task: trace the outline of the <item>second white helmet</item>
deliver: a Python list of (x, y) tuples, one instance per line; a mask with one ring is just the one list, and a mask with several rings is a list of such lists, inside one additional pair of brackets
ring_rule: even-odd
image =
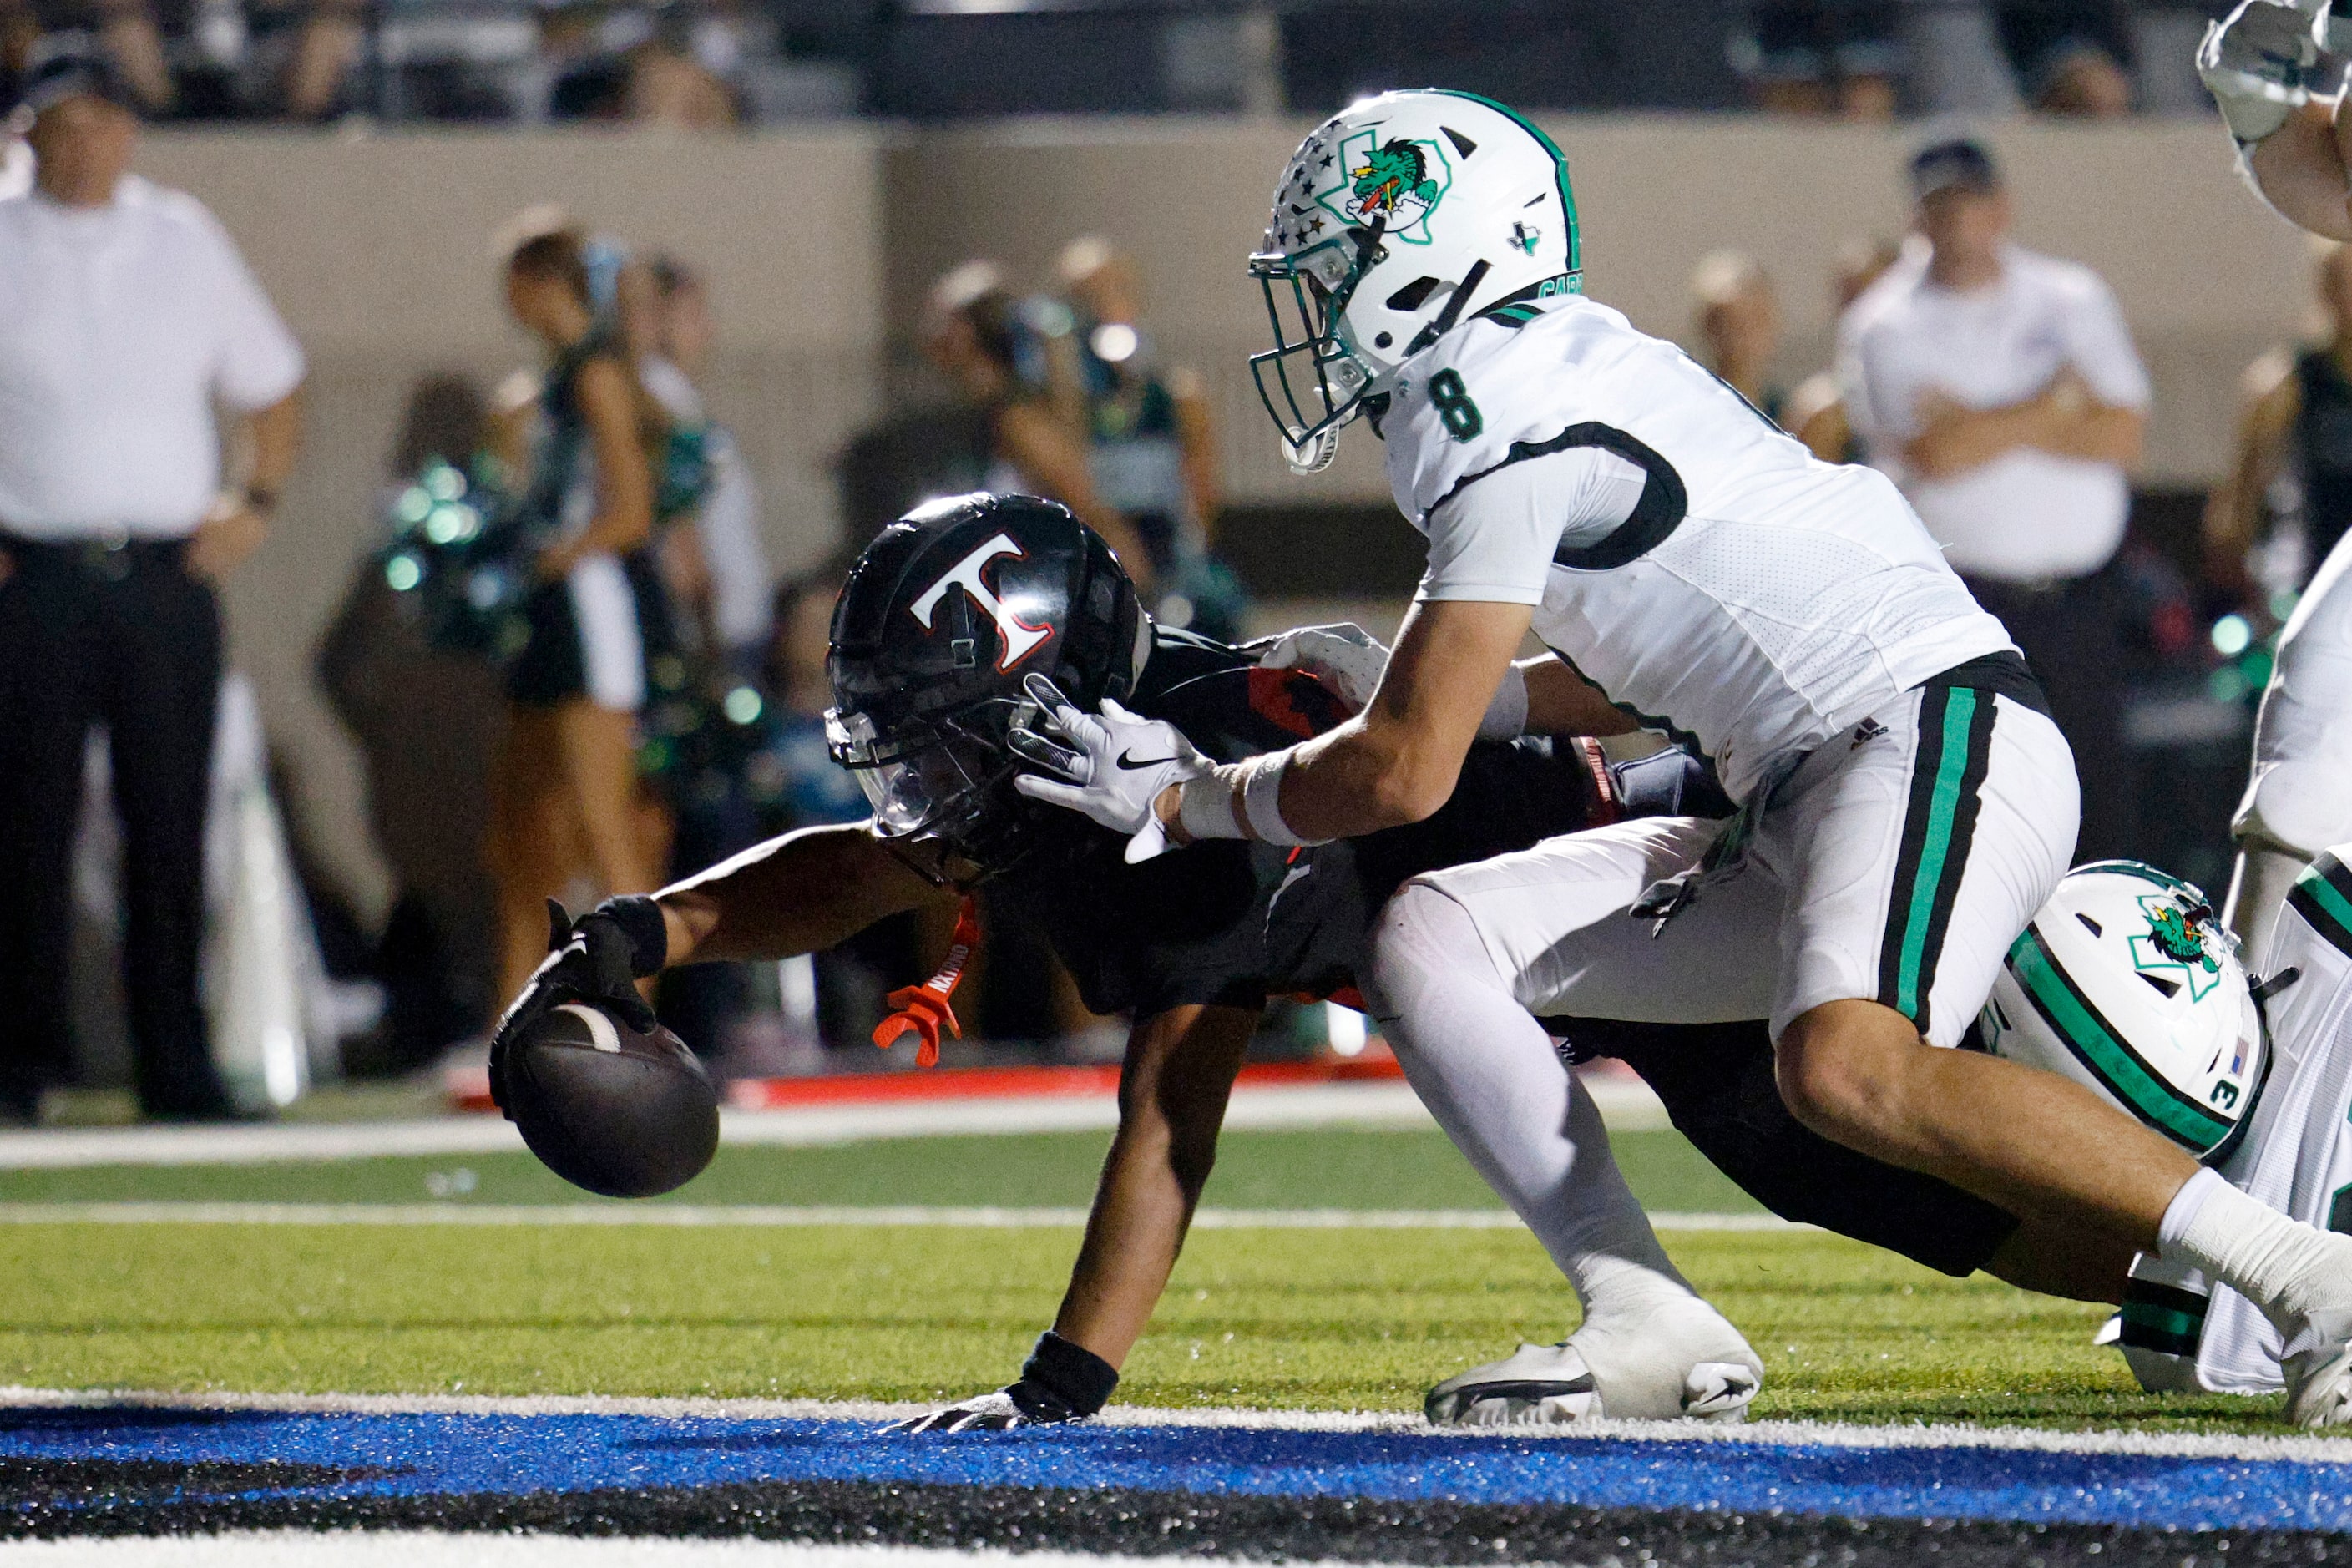
[(1276, 347), (1251, 359), (1262, 401), (1280, 430), (1293, 466), (1307, 472), (1329, 463), (1339, 430), (1361, 410), (1365, 399), (1389, 391), (1401, 364), (1462, 321), (1507, 301), (1580, 290), (1580, 247), (1566, 160), (1547, 134), (1515, 111), (1473, 94), (1432, 89), (1386, 93), (1352, 105), (1309, 133), (1284, 171), (1263, 243), (1249, 263), (1265, 293)]
[(1994, 1053), (2070, 1077), (2195, 1154), (2210, 1158), (2224, 1151), (2251, 1116), (2266, 1062), (2266, 1036), (2246, 974), (2204, 894), (2193, 885), (2137, 862), (2106, 860), (2070, 872), (2011, 950), (1979, 1022), (1979, 1037)]

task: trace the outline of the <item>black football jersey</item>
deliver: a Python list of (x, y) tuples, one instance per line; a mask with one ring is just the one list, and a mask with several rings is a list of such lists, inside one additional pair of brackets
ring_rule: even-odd
[[(1349, 983), (1349, 967), (1372, 915), (1400, 882), (1423, 870), (1486, 858), (1590, 825), (1599, 791), (1578, 751), (1533, 737), (1507, 744), (1475, 744), (1452, 800), (1428, 821), (1319, 848), (1297, 850), (1235, 840), (1209, 840), (1131, 867), (1123, 860), (1125, 839), (1075, 814), (1046, 806), (1045, 843), (996, 885), (994, 912), (1034, 924), (1073, 973), (1086, 1005), (1094, 1011), (1149, 1014), (1188, 1004), (1258, 1007), (1269, 995), (1328, 992)], [(1299, 671), (1259, 668), (1252, 653), (1185, 632), (1155, 626), (1153, 649), (1128, 707), (1175, 725), (1203, 752), (1223, 763), (1284, 748), (1337, 725), (1349, 710), (1319, 680)], [(1267, 915), (1281, 889), (1284, 917), (1270, 932)]]

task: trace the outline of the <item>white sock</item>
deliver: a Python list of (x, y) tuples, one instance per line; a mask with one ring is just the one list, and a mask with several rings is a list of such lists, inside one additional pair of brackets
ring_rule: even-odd
[(2167, 1262), (2187, 1262), (2243, 1294), (2290, 1338), (2306, 1315), (2315, 1310), (2352, 1307), (2352, 1267), (2347, 1267), (2344, 1239), (2280, 1214), (2231, 1185), (2211, 1169), (2201, 1169), (2177, 1193), (2162, 1219), (2159, 1235), (2160, 1255)]
[(1664, 1299), (1697, 1300), (1668, 1258), (1613, 1160), (1598, 1108), (1560, 1059), (1549, 1036), (1506, 986), (1466, 911), (1454, 900), (1423, 885), (1408, 885), (1391, 900), (1376, 929), (1374, 954), (1363, 989), (1414, 1091), (1471, 1163), (1538, 1237), (1583, 1302), (1588, 1318), (1636, 1312)]

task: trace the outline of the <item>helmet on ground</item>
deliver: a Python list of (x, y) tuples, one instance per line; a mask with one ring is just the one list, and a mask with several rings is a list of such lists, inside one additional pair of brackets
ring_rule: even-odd
[(1261, 248), (1248, 263), (1265, 293), (1276, 346), (1251, 359), (1262, 402), (1280, 429), (1292, 467), (1305, 473), (1327, 466), (1336, 451), (1337, 432), (1371, 399), (1391, 391), (1399, 366), (1459, 322), (1506, 301), (1580, 291), (1580, 258), (1576, 213), (1565, 157), (1544, 132), (1508, 108), (1472, 94), (1433, 89), (1385, 93), (1353, 104), (1310, 132), (1285, 169)]
[[(1062, 505), (1031, 496), (976, 494), (928, 502), (883, 531), (856, 563), (835, 607), (827, 667), (835, 706), (826, 718), (832, 756), (856, 775), (873, 807), (877, 831), (944, 879), (967, 880), (1008, 868), (1026, 847), (1037, 807), (1011, 788), (1020, 764), (1008, 736), (1037, 715), (1022, 682), (1042, 673), (1083, 710), (1129, 696), (1149, 645), (1149, 625), (1131, 582), (1107, 544)], [(966, 864), (950, 869), (942, 851)]]
[(2069, 1076), (2200, 1157), (2220, 1158), (2250, 1119), (2266, 1067), (2267, 1038), (2245, 973), (2210, 904), (2194, 885), (2136, 861), (2098, 862), (2071, 871), (2011, 949), (1979, 1026), (1979, 1041), (1998, 1055)]

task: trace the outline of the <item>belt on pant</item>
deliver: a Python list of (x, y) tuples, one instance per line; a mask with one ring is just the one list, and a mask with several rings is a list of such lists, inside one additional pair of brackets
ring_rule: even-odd
[(29, 572), (69, 571), (99, 581), (121, 581), (139, 570), (183, 570), (188, 541), (184, 536), (163, 539), (133, 538), (118, 529), (93, 538), (68, 540), (34, 539), (0, 530), (0, 549), (18, 569)]

